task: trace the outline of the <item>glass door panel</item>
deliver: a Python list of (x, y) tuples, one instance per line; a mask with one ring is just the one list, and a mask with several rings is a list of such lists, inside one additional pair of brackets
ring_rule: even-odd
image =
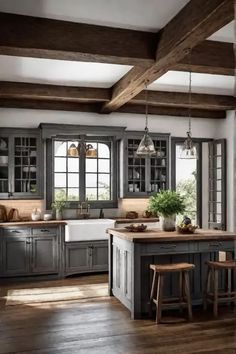
[(4, 194), (9, 192), (9, 139), (6, 137), (1, 137), (0, 140), (0, 193), (4, 193)]

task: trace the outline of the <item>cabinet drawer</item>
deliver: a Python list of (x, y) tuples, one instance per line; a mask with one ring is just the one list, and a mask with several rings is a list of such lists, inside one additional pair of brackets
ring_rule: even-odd
[(7, 229), (3, 229), (2, 234), (5, 236), (18, 236), (29, 235), (30, 233), (30, 229), (28, 228), (23, 229), (13, 228), (5, 228)]
[(43, 228), (33, 228), (32, 231), (32, 235), (42, 235), (57, 234), (57, 228), (55, 227), (45, 227), (47, 228), (41, 227)]
[(213, 241), (203, 241), (199, 242), (199, 251), (222, 251), (233, 250), (234, 248), (234, 241), (217, 241), (211, 240)]
[(159, 243), (151, 244), (151, 243), (146, 245), (141, 252), (144, 253), (151, 254), (155, 253), (156, 254), (168, 254), (183, 253), (187, 253), (189, 250), (189, 243), (187, 242), (168, 242), (164, 243)]

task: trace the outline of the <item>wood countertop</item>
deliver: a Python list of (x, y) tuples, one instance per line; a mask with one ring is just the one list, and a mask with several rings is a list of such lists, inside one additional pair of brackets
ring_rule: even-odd
[(64, 220), (54, 220), (44, 221), (42, 220), (38, 221), (34, 221), (30, 220), (32, 221), (20, 221), (8, 222), (0, 223), (0, 228), (18, 226), (23, 226), (21, 227), (28, 226), (37, 226), (42, 227), (40, 226), (46, 227), (44, 226), (61, 225), (66, 225), (66, 221)]
[(211, 230), (207, 230), (199, 229), (193, 234), (180, 234), (176, 231), (172, 232), (165, 232), (159, 229), (146, 230), (143, 232), (130, 232), (123, 228), (118, 228), (116, 229), (108, 229), (107, 233), (135, 243), (167, 242), (172, 241), (176, 242), (189, 241), (214, 240), (222, 241), (225, 240), (236, 240), (236, 233), (225, 231)]
[(111, 218), (114, 219), (117, 224), (120, 223), (126, 223), (130, 224), (135, 223), (144, 223), (159, 222), (159, 218), (138, 218), (132, 219), (128, 218), (130, 219), (124, 218)]

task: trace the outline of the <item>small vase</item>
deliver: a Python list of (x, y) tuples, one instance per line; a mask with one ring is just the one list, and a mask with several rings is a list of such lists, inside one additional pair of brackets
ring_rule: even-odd
[(56, 220), (62, 220), (62, 211), (58, 210), (56, 210)]
[(175, 226), (176, 219), (176, 215), (170, 215), (172, 216), (165, 217), (161, 217), (161, 229), (164, 231), (170, 232), (171, 231), (175, 231), (176, 227)]

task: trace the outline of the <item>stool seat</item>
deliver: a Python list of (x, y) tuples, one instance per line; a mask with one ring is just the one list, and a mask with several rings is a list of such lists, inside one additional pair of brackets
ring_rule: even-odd
[(209, 267), (221, 269), (235, 269), (236, 267), (236, 261), (232, 260), (228, 260), (230, 261), (210, 261), (206, 262)]
[[(152, 314), (152, 303), (154, 302), (156, 306), (156, 323), (159, 323), (161, 321), (162, 313), (162, 305), (165, 305), (165, 307), (172, 307), (173, 304), (176, 304), (176, 301), (173, 301), (173, 298), (168, 301), (168, 305), (163, 297), (164, 289), (164, 279), (166, 275), (176, 272), (179, 273), (179, 306), (182, 310), (183, 305), (188, 308), (188, 314), (189, 320), (192, 320), (192, 311), (189, 278), (189, 271), (196, 267), (194, 264), (186, 263), (177, 263), (175, 264), (150, 264), (150, 269), (153, 270), (153, 277), (150, 298), (150, 307), (149, 305), (150, 317)], [(156, 297), (153, 295), (156, 291)]]
[(178, 272), (187, 271), (192, 269), (196, 267), (195, 266), (194, 264), (186, 263), (177, 263), (175, 264), (165, 264), (161, 265), (157, 264), (152, 264), (150, 265), (150, 269), (151, 269), (158, 273), (165, 273)]

